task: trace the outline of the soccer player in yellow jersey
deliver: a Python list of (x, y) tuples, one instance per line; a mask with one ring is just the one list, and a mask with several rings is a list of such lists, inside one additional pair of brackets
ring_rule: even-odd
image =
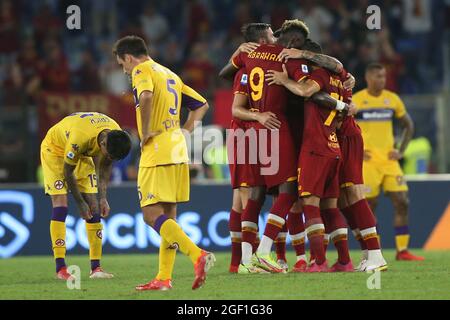
[[(41, 145), (41, 162), (43, 170), (45, 191), (51, 198), (53, 208), (50, 229), (52, 245), (56, 266), (57, 278), (64, 280), (74, 278), (67, 271), (65, 262), (66, 248), (66, 230), (65, 221), (68, 211), (68, 203), (67, 194), (69, 190), (75, 199), (82, 218), (86, 220), (86, 230), (90, 248), (91, 270), (90, 278), (113, 278), (112, 274), (106, 272), (99, 266), (102, 253), (102, 225), (99, 217), (107, 217), (110, 210), (107, 200), (106, 191), (110, 176), (113, 161), (123, 159), (129, 152), (131, 145), (130, 137), (119, 126), (114, 120), (103, 114), (95, 112), (79, 112), (66, 117), (49, 129)], [(99, 202), (97, 198), (97, 188), (99, 196)]]
[(145, 41), (137, 36), (126, 36), (115, 43), (113, 53), (126, 74), (130, 75), (136, 104), (136, 120), (141, 143), (142, 154), (140, 160), (137, 185), (140, 202), (145, 222), (160, 234), (161, 238), (159, 257), (159, 272), (153, 280), (146, 284), (137, 286), (136, 290), (167, 290), (172, 288), (171, 282), (176, 250), (178, 249), (189, 257), (194, 265), (195, 278), (191, 289), (196, 289), (203, 285), (206, 279), (206, 274), (215, 261), (214, 255), (199, 248), (184, 232), (176, 222), (177, 203), (189, 201), (189, 180), (188, 155), (186, 142), (180, 126), (180, 107), (186, 107), (190, 110), (188, 118), (182, 129), (189, 131), (193, 130), (195, 122), (202, 119), (208, 108), (206, 100), (188, 86), (173, 72), (150, 58)]
[[(423, 260), (423, 257), (415, 256), (408, 251), (409, 238), (408, 219), (408, 188), (398, 161), (402, 158), (408, 144), (412, 137), (414, 128), (413, 123), (403, 103), (397, 94), (385, 89), (386, 79), (386, 71), (383, 65), (376, 63), (367, 65), (365, 76), (368, 88), (353, 94), (353, 101), (358, 109), (357, 120), (362, 132), (364, 143), (364, 158), (363, 169), (364, 181), (369, 190), (367, 197), (374, 213), (381, 187), (393, 203), (395, 216), (394, 223), (396, 238), (397, 260)], [(403, 131), (399, 145), (395, 146), (393, 131), (393, 121), (396, 117)]]

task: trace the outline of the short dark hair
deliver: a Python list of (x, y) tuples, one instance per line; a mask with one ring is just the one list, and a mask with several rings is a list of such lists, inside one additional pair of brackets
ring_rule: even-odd
[(248, 23), (244, 25), (243, 25), (241, 29), (241, 31), (244, 37), (245, 41), (250, 42), (258, 42), (260, 38), (266, 38), (266, 32), (271, 26), (270, 24), (264, 23)]
[(306, 24), (302, 21), (297, 19), (291, 20), (286, 20), (283, 24), (280, 29), (276, 31), (278, 38), (278, 43), (284, 46), (292, 45), (292, 46), (297, 48), (303, 45), (305, 41), (308, 37), (310, 33), (309, 29)]
[(368, 64), (365, 71), (366, 73), (370, 72), (374, 70), (380, 70), (385, 68), (383, 64), (377, 62), (373, 62)]
[(144, 40), (137, 36), (132, 35), (130, 36), (126, 36), (118, 40), (114, 45), (113, 50), (113, 54), (119, 58), (123, 59), (125, 54), (129, 54), (135, 57), (146, 56), (148, 55), (148, 51), (147, 46)]
[(113, 160), (121, 160), (127, 156), (131, 148), (131, 139), (128, 133), (124, 131), (120, 130), (110, 130), (107, 135), (106, 148), (109, 155)]
[(304, 50), (310, 51), (316, 53), (322, 54), (323, 53), (322, 48), (319, 43), (316, 42), (310, 39), (307, 39), (305, 42), (305, 43), (302, 48)]

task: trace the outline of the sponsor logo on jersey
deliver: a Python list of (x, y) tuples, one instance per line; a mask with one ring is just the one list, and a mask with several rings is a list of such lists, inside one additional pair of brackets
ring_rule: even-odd
[(360, 121), (389, 121), (393, 118), (394, 112), (392, 109), (382, 109), (378, 108), (376, 109), (371, 109), (361, 110), (357, 115), (357, 119)]

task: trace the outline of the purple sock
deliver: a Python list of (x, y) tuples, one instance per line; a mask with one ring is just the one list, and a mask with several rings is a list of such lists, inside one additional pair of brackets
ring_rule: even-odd
[(51, 220), (63, 222), (65, 222), (67, 216), (68, 210), (68, 208), (66, 207), (54, 207), (52, 211), (52, 215)]
[(63, 258), (57, 258), (55, 259), (56, 265), (56, 272), (59, 272), (61, 268), (66, 266), (65, 261), (65, 259)]
[(92, 260), (90, 261), (91, 263), (91, 270), (95, 270), (96, 268), (100, 267), (100, 260)]
[(157, 218), (153, 227), (154, 230), (160, 234), (160, 229), (162, 225), (168, 218), (167, 216), (163, 214)]
[(92, 219), (85, 221), (88, 223), (100, 223), (100, 221), (101, 219), (99, 214), (94, 214)]

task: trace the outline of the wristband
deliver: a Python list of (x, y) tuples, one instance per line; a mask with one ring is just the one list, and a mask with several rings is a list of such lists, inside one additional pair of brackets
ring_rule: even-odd
[(337, 99), (336, 110), (341, 111), (345, 109), (347, 105), (347, 104), (342, 101), (338, 100)]

